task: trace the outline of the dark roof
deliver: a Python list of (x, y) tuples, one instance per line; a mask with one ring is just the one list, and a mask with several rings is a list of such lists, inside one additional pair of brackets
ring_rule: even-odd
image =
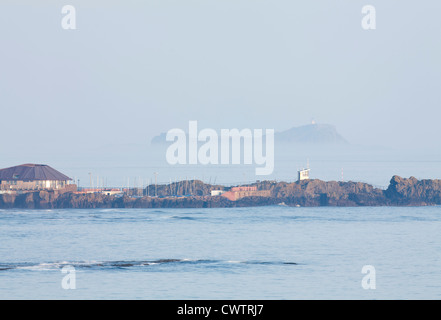
[(0, 180), (18, 180), (22, 181), (37, 180), (56, 180), (60, 181), (73, 180), (68, 177), (47, 165), (35, 164), (24, 164), (18, 166), (2, 169), (0, 169)]

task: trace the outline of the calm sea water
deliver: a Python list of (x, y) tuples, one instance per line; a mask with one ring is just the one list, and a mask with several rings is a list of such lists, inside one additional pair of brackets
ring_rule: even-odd
[[(296, 208), (273, 206), (256, 208), (196, 209), (16, 210), (0, 210), (0, 299), (441, 299), (441, 207), (371, 208)], [(376, 289), (365, 290), (362, 286), (362, 267), (369, 264), (375, 268)], [(67, 274), (61, 272), (64, 266), (75, 267), (75, 289), (62, 289), (62, 281)]]

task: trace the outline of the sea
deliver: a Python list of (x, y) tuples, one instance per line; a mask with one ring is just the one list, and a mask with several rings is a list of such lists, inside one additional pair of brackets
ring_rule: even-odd
[(276, 205), (267, 207), (188, 209), (114, 209), (0, 210), (0, 299), (153, 299), (158, 300), (193, 299), (260, 299), (271, 300), (312, 299), (441, 299), (441, 210), (440, 206), (420, 207), (292, 207)]

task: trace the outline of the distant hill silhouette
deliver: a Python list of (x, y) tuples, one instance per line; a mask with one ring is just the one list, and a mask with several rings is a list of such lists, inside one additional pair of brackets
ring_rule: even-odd
[[(329, 124), (308, 124), (279, 132), (275, 132), (275, 141), (280, 143), (301, 144), (348, 144), (348, 142), (339, 134), (334, 126)], [(166, 137), (166, 133), (162, 133), (152, 138), (151, 144), (167, 144)]]
[(152, 145), (159, 144), (163, 144), (167, 143), (166, 138), (166, 133), (162, 133), (152, 138), (151, 143)]
[(333, 125), (325, 124), (310, 124), (292, 128), (287, 130), (275, 133), (275, 141), (283, 143), (308, 144), (348, 144), (347, 140), (346, 140), (338, 133), (336, 129)]

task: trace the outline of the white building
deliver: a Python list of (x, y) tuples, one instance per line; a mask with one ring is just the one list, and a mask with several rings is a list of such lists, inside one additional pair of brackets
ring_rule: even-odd
[(307, 180), (309, 180), (310, 173), (310, 169), (309, 168), (307, 169), (303, 169), (298, 171), (298, 181)]
[(226, 192), (222, 190), (211, 190), (211, 196), (219, 196), (223, 194), (224, 193)]

